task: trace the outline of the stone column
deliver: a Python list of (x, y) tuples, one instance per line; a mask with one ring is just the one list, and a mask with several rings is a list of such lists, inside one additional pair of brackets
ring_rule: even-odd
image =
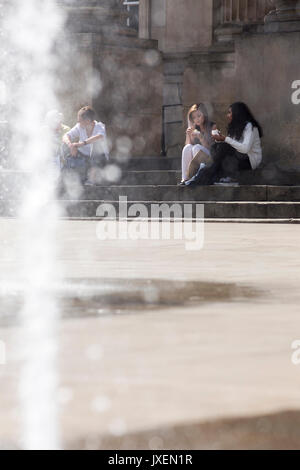
[(151, 1), (149, 0), (140, 0), (139, 11), (139, 37), (145, 39), (149, 39), (150, 37), (150, 15)]
[(216, 40), (220, 42), (229, 41), (233, 40), (246, 30), (248, 31), (255, 32), (263, 22), (266, 14), (272, 9), (271, 0), (237, 0), (233, 1), (225, 0), (215, 0), (214, 6), (215, 26), (214, 35)]
[(280, 22), (300, 22), (300, 4), (298, 0), (272, 0), (272, 2), (276, 8), (269, 13), (265, 18), (265, 23)]

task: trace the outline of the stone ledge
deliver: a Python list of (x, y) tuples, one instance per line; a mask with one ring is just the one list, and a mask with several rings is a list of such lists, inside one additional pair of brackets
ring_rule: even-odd
[[(263, 220), (276, 219), (288, 221), (300, 220), (300, 202), (278, 202), (262, 201), (258, 202), (250, 201), (140, 201), (128, 201), (129, 207), (135, 204), (143, 204), (147, 213), (146, 219), (151, 217), (151, 213), (154, 209), (153, 205), (157, 206), (165, 203), (170, 207), (176, 203), (181, 210), (181, 215), (177, 214), (177, 220), (184, 216), (186, 220), (198, 219), (203, 220), (216, 219), (224, 220), (225, 219), (251, 219), (255, 220), (259, 219)], [(64, 212), (63, 217), (91, 219), (101, 220), (102, 216), (97, 218), (97, 211), (102, 204), (109, 204), (115, 208), (116, 214), (118, 217), (119, 206), (119, 202), (115, 200), (61, 200), (60, 204)], [(20, 201), (16, 200), (0, 200), (0, 217), (16, 217), (18, 208)], [(169, 213), (166, 220), (174, 218), (173, 213)], [(203, 218), (203, 213), (199, 205), (204, 205), (204, 219)], [(186, 205), (190, 206), (188, 211)]]

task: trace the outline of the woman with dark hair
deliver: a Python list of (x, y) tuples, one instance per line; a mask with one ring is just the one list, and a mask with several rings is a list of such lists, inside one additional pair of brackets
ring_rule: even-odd
[(215, 123), (211, 122), (208, 117), (208, 113), (206, 107), (203, 103), (195, 104), (188, 110), (188, 127), (186, 131), (186, 137), (185, 146), (182, 152), (182, 180), (180, 185), (184, 185), (186, 180), (190, 179), (197, 171), (201, 163), (207, 163), (211, 161), (210, 148), (214, 142), (211, 133), (213, 129), (217, 129)]
[(221, 134), (217, 131), (214, 131), (212, 136), (216, 143), (212, 148), (213, 164), (208, 169), (207, 167), (198, 172), (196, 176), (187, 184), (210, 184), (215, 183), (220, 177), (222, 182), (228, 183), (232, 182), (237, 178), (240, 171), (255, 169), (259, 166), (262, 160), (261, 138), (263, 134), (262, 128), (255, 118), (246, 104), (241, 102), (236, 102), (229, 107), (227, 115), (228, 120), (227, 137)]

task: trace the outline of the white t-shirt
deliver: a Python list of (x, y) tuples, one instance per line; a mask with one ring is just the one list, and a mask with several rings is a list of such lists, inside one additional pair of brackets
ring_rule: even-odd
[(262, 153), (261, 142), (258, 129), (257, 127), (253, 127), (252, 123), (248, 122), (243, 132), (242, 139), (238, 141), (229, 137), (226, 137), (225, 142), (229, 144), (239, 152), (244, 154), (248, 154), (250, 162), (252, 169), (256, 169), (262, 161)]
[[(93, 151), (93, 147), (95, 144), (99, 147), (101, 152), (104, 153), (107, 159), (109, 158), (106, 137), (106, 132), (105, 125), (101, 122), (94, 121), (95, 125), (92, 133), (90, 137), (98, 135), (104, 136), (96, 142), (80, 147), (79, 152), (89, 157), (91, 156)], [(78, 140), (82, 142), (89, 138), (87, 134), (86, 129), (82, 127), (78, 122), (67, 134), (71, 141), (73, 142)]]

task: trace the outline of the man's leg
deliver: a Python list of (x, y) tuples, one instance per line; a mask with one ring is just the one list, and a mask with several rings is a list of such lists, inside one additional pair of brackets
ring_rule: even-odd
[(89, 182), (94, 184), (99, 183), (103, 180), (103, 173), (102, 169), (106, 166), (107, 161), (106, 160), (105, 154), (93, 154), (90, 159), (89, 162), (89, 166), (87, 174), (87, 179)]

